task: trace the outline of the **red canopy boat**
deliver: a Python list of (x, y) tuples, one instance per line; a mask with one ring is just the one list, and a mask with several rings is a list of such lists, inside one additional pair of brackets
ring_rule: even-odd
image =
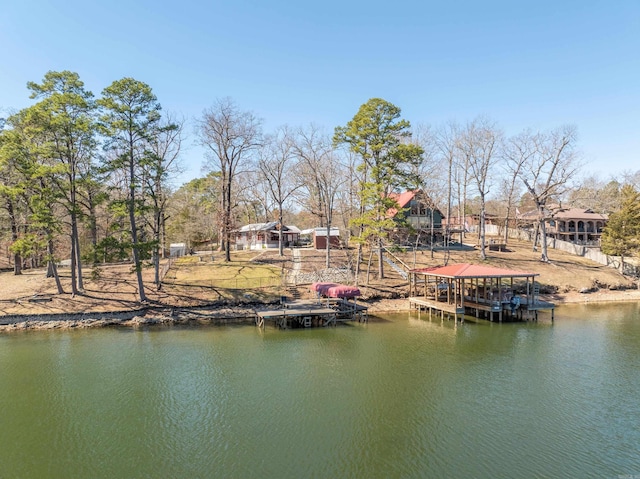
[(338, 284), (329, 282), (315, 282), (317, 283), (312, 283), (311, 288), (312, 291), (316, 291), (318, 293), (322, 296), (327, 296), (328, 289), (335, 286), (338, 286)]
[(348, 298), (346, 299), (354, 298), (361, 295), (360, 289), (354, 286), (342, 285), (342, 284), (318, 282), (311, 285), (311, 290), (316, 291), (320, 296), (336, 298)]
[(327, 294), (329, 297), (338, 298), (344, 298), (349, 299), (354, 298), (361, 295), (360, 289), (354, 286), (340, 285), (336, 285), (328, 289)]

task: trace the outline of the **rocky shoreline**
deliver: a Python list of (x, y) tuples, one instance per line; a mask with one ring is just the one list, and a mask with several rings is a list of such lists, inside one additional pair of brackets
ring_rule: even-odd
[[(36, 330), (77, 329), (112, 327), (121, 327), (136, 328), (154, 326), (195, 325), (254, 324), (255, 311), (274, 306), (265, 303), (243, 304), (214, 303), (206, 306), (190, 307), (148, 307), (119, 311), (43, 314), (11, 315), (0, 315), (0, 333), (16, 331)], [(603, 290), (587, 293), (574, 292), (561, 295), (548, 295), (541, 299), (559, 304), (640, 301), (640, 290), (633, 290)], [(369, 314), (409, 312), (408, 300), (404, 299), (382, 299), (368, 303)]]
[(125, 311), (90, 312), (62, 314), (41, 314), (0, 316), (0, 333), (5, 332), (31, 330), (73, 329), (78, 329), (112, 327), (130, 327), (134, 328), (157, 325), (222, 324), (233, 324), (254, 323), (255, 308), (244, 306), (213, 305), (208, 307), (188, 308), (148, 307)]

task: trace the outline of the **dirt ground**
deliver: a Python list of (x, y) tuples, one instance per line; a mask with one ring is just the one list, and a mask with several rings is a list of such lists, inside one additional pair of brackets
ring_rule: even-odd
[[(0, 274), (0, 315), (119, 311), (140, 308), (136, 278), (130, 264), (100, 266), (99, 277), (92, 278), (91, 268), (85, 268), (84, 293), (71, 297), (69, 271), (62, 268), (61, 273), (65, 294), (57, 295), (53, 278), (45, 278), (45, 270), (28, 270), (18, 277), (7, 271)], [(640, 301), (640, 291), (632, 280), (623, 276), (616, 270), (561, 251), (549, 250), (550, 262), (545, 264), (539, 260), (540, 254), (531, 250), (531, 245), (523, 242), (511, 242), (505, 252), (490, 251), (488, 259), (482, 263), (477, 250), (451, 252), (447, 263), (471, 262), (535, 273), (547, 300), (555, 302)], [(395, 311), (407, 309), (407, 282), (387, 265), (384, 281), (376, 278), (377, 265), (372, 263), (371, 274), (366, 282), (367, 256), (361, 268), (359, 285), (363, 293), (363, 300), (369, 304), (371, 311)], [(153, 269), (145, 268), (143, 273), (149, 306), (159, 308), (204, 306), (220, 300), (221, 296), (215, 289), (207, 287), (190, 287), (165, 284), (160, 292), (153, 286)], [(447, 259), (443, 251), (394, 252), (396, 262), (402, 261), (408, 268), (443, 265)], [(247, 261), (263, 262), (271, 266), (276, 265), (286, 271), (293, 269), (292, 251), (287, 249), (285, 258), (278, 257), (275, 251), (237, 255)], [(281, 294), (291, 294), (294, 288), (279, 288), (275, 290), (245, 291), (233, 301), (246, 304), (272, 299)], [(310, 272), (322, 270), (325, 266), (325, 256), (323, 251), (303, 249), (300, 271)], [(353, 267), (357, 250), (332, 250), (332, 267)], [(189, 274), (196, 284), (199, 275), (211, 276), (211, 270), (216, 268), (216, 261), (204, 261), (196, 268), (191, 268)], [(296, 287), (298, 297), (313, 297), (307, 284)]]

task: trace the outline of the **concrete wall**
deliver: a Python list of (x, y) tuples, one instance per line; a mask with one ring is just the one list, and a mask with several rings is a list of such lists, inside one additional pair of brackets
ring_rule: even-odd
[[(613, 268), (620, 269), (621, 261), (621, 257), (617, 256), (610, 256), (603, 253), (597, 248), (589, 247), (568, 242), (552, 238), (547, 238), (547, 246), (551, 248), (567, 252), (574, 255), (587, 258), (597, 263), (608, 266)], [(508, 237), (525, 241), (533, 241), (534, 231), (515, 229), (511, 228)], [(625, 274), (632, 276), (640, 277), (640, 266), (636, 266), (625, 259), (623, 266)], [(501, 236), (503, 233), (498, 225), (484, 225), (487, 235)], [(472, 232), (477, 235), (477, 227), (472, 227)]]

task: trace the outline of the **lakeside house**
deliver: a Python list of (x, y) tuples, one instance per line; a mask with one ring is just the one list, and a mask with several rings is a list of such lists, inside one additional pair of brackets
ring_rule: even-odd
[[(596, 213), (590, 209), (576, 208), (565, 208), (557, 206), (551, 208), (545, 219), (546, 232), (547, 237), (582, 245), (591, 246), (599, 246), (602, 232), (608, 220), (608, 215), (604, 214)], [(530, 228), (534, 228), (539, 220), (540, 216), (538, 212), (534, 210), (517, 216), (520, 227)]]
[(442, 228), (443, 214), (435, 205), (431, 198), (422, 190), (419, 189), (389, 194), (389, 198), (394, 199), (398, 205), (398, 208), (389, 208), (387, 215), (397, 221), (398, 227), (395, 233), (396, 241), (400, 242), (409, 241), (413, 243), (416, 236), (432, 236), (430, 241), (435, 241), (437, 238), (442, 236)]
[[(327, 227), (317, 227), (315, 228), (307, 229), (300, 232), (301, 236), (309, 236), (314, 249), (326, 249), (327, 245)], [(329, 234), (329, 242), (330, 248), (338, 248), (341, 246), (340, 241), (340, 232), (338, 227), (331, 227)]]
[(441, 229), (443, 216), (440, 210), (436, 208), (430, 197), (423, 191), (419, 189), (417, 190), (411, 190), (400, 193), (390, 193), (388, 197), (395, 200), (400, 208), (390, 208), (387, 213), (389, 217), (405, 221), (415, 229), (420, 230), (430, 229), (432, 226), (437, 229)]
[(273, 222), (248, 224), (236, 231), (235, 237), (236, 249), (242, 250), (243, 249), (258, 250), (270, 248), (278, 248), (280, 234), (282, 233), (283, 246), (288, 247), (298, 245), (301, 231), (295, 226), (291, 225), (287, 226), (283, 225), (281, 231), (278, 221)]

